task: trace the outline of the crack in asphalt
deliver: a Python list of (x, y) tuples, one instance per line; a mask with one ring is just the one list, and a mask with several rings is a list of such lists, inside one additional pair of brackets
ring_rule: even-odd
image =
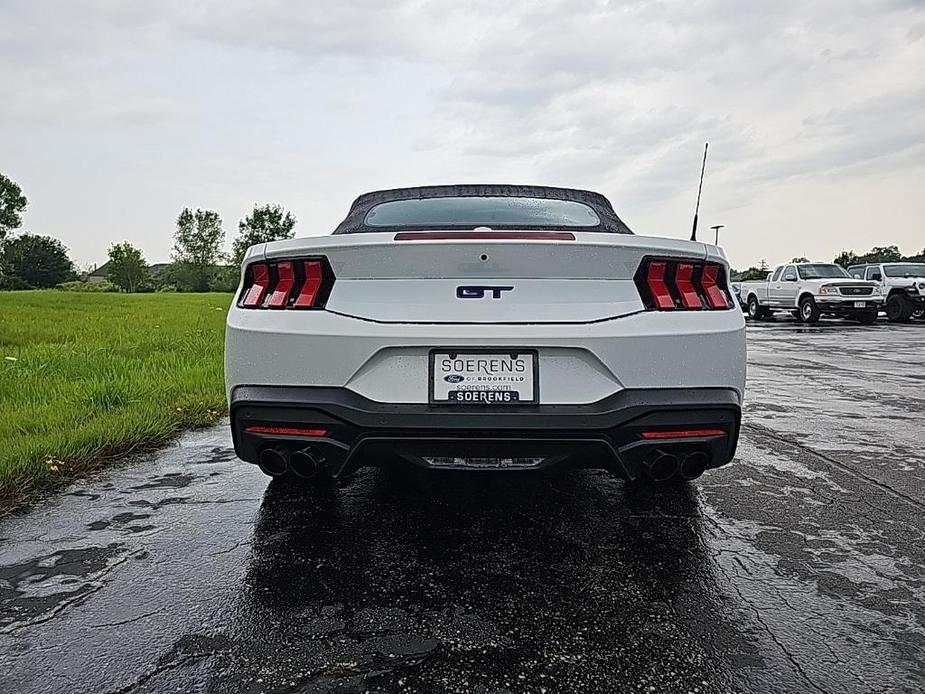
[(110, 628), (136, 622), (159, 613), (160, 610), (156, 609), (135, 617), (119, 621), (101, 624), (90, 625), (90, 628), (98, 629), (101, 628)]
[(211, 652), (195, 653), (186, 655), (158, 666), (153, 669), (146, 672), (129, 684), (114, 690), (110, 690), (108, 694), (127, 694), (146, 684), (150, 680), (159, 675), (172, 670), (178, 669), (190, 662), (215, 656), (217, 652)]
[(732, 588), (739, 598), (753, 613), (756, 620), (799, 675), (812, 689), (823, 694), (830, 694), (818, 685), (807, 675), (802, 666), (763, 619), (760, 609), (750, 600), (744, 595), (738, 586), (725, 571), (721, 565), (717, 564), (717, 568), (726, 578)]
[(81, 587), (86, 589), (70, 598), (65, 598), (58, 602), (48, 611), (42, 615), (33, 619), (20, 622), (13, 622), (0, 629), (0, 634), (10, 634), (25, 628), (34, 626), (51, 621), (69, 608), (82, 603), (95, 593), (101, 590), (106, 584), (105, 578), (111, 574), (115, 569), (143, 551), (143, 547), (129, 552), (110, 564), (100, 572), (94, 575), (91, 580)]
[(838, 468), (843, 472), (857, 479), (864, 481), (877, 487), (886, 493), (913, 506), (921, 511), (925, 511), (925, 502), (919, 500), (896, 489), (888, 484), (854, 469), (842, 462), (818, 451), (792, 438), (788, 438), (761, 424), (751, 422), (743, 425), (743, 430), (751, 429), (762, 435), (775, 440), (784, 446), (799, 450)]

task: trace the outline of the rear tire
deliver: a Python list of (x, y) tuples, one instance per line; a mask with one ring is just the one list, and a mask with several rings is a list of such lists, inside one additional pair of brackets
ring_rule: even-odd
[(756, 296), (752, 295), (748, 299), (746, 307), (747, 311), (747, 314), (751, 320), (762, 320), (770, 318), (771, 312), (768, 308), (760, 306)]
[(887, 317), (890, 322), (898, 322), (903, 323), (909, 321), (913, 314), (914, 308), (911, 303), (904, 297), (898, 294), (894, 294), (887, 299), (886, 306), (886, 311)]
[(872, 310), (861, 313), (859, 313), (856, 317), (859, 323), (866, 325), (872, 324), (876, 322), (878, 318), (878, 310)]
[(809, 324), (815, 323), (819, 321), (821, 313), (813, 298), (810, 296), (804, 296), (799, 303), (799, 308), (798, 321)]

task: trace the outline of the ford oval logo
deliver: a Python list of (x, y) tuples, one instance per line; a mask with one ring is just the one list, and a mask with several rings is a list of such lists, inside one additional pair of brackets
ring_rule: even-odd
[(450, 374), (443, 377), (446, 382), (454, 384), (459, 383), (465, 380), (464, 376), (457, 374)]

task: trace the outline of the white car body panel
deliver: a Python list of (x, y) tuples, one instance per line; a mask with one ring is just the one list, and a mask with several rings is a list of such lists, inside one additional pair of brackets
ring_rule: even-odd
[(228, 396), (237, 385), (312, 385), (345, 387), (375, 401), (398, 403), (427, 403), (427, 356), (429, 349), (441, 347), (524, 347), (540, 349), (540, 388), (542, 404), (594, 403), (624, 388), (685, 387), (689, 388), (732, 387), (742, 399), (746, 377), (744, 319), (740, 311), (673, 313), (648, 312), (593, 324), (519, 325), (449, 325), (383, 324), (320, 312), (247, 311), (233, 308), (229, 316), (226, 338), (226, 365)]
[[(543, 404), (593, 403), (624, 388), (690, 387), (732, 387), (742, 398), (745, 380), (745, 322), (740, 311), (646, 312), (632, 278), (645, 255), (707, 258), (725, 263), (719, 248), (680, 240), (604, 234), (575, 234), (592, 240), (551, 242), (387, 242), (381, 234), (357, 234), (345, 239), (319, 238), (297, 239), (255, 247), (247, 254), (245, 265), (258, 259), (326, 255), (337, 277), (325, 311), (246, 310), (233, 305), (229, 311), (225, 352), (227, 396), (239, 385), (312, 385), (345, 387), (378, 402), (427, 403), (427, 352), (436, 347), (519, 347), (540, 349), (540, 390)], [(502, 299), (457, 300), (455, 291), (462, 281), (471, 282), (470, 267), (481, 268), (478, 258), (483, 254), (504, 259), (505, 274), (476, 274), (477, 284), (514, 284)], [(580, 273), (580, 261), (593, 261), (588, 274), (605, 274), (608, 254), (626, 252), (632, 261), (611, 262), (611, 274), (622, 279), (563, 278)], [(545, 279), (511, 277), (518, 272), (539, 274), (541, 264), (560, 277)], [(397, 279), (350, 279), (360, 273), (391, 275)], [(452, 258), (441, 270), (453, 279), (434, 279), (445, 253)], [(522, 265), (518, 258), (526, 256), (534, 262)], [(416, 270), (423, 279), (407, 279)], [(351, 257), (356, 247), (361, 258)]]

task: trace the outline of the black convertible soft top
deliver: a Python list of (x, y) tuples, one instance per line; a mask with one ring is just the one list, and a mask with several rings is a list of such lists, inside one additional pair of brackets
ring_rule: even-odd
[[(457, 197), (518, 197), (562, 200), (582, 203), (592, 208), (601, 221), (598, 225), (582, 227), (581, 231), (629, 234), (633, 233), (617, 215), (609, 201), (601, 194), (585, 190), (539, 186), (464, 184), (404, 188), (376, 191), (363, 194), (354, 201), (347, 216), (337, 227), (333, 233), (340, 234), (386, 231), (385, 227), (366, 225), (366, 219), (369, 212), (376, 205), (387, 202), (417, 199)], [(471, 228), (471, 224), (461, 225), (439, 225), (430, 227), (437, 229)], [(518, 224), (516, 229), (533, 228), (529, 225)], [(507, 228), (503, 225), (492, 225), (492, 228)], [(546, 225), (535, 228), (551, 228)]]

